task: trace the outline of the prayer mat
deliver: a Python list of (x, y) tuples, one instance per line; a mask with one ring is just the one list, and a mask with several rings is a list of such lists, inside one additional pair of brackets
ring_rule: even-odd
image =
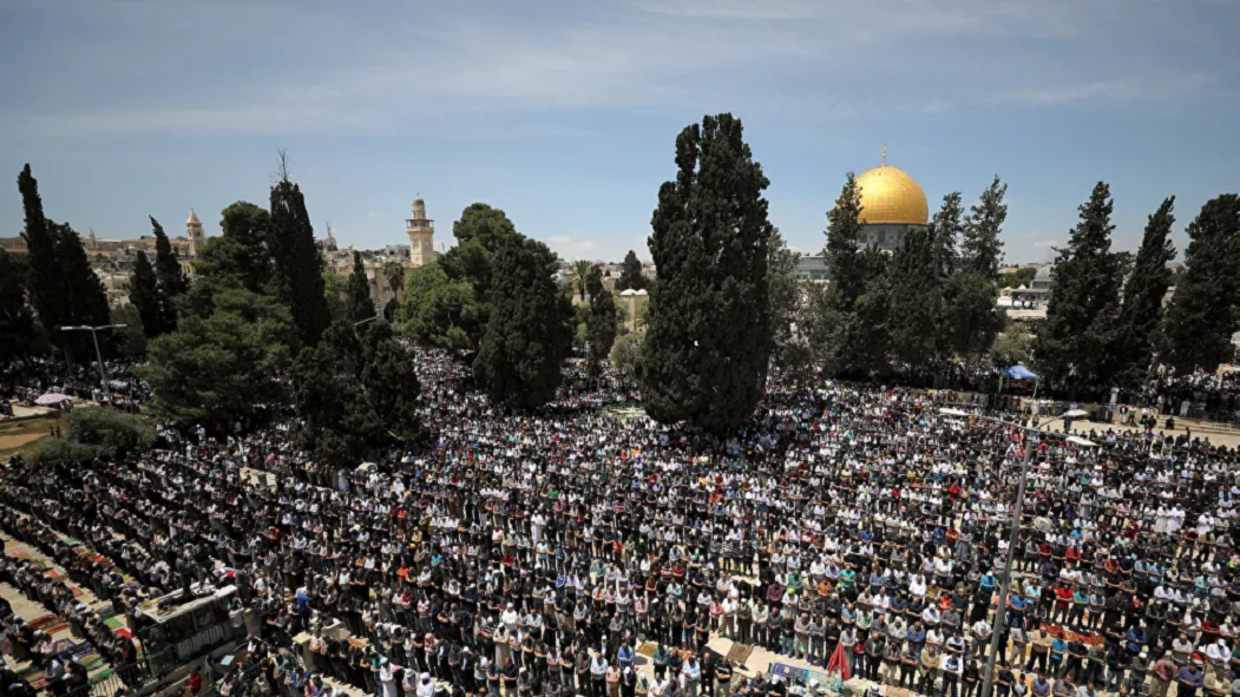
[(657, 648), (657, 644), (653, 642), (644, 642), (637, 650), (638, 654), (648, 657), (653, 657), (654, 654)]
[(67, 621), (61, 620), (58, 623), (44, 627), (43, 629), (47, 634), (52, 635), (69, 629), (69, 625)]
[(70, 586), (70, 590), (75, 598), (80, 598), (84, 593), (83, 589), (79, 587), (74, 586)]
[(125, 628), (122, 628), (114, 630), (114, 634), (133, 640), (133, 635), (131, 631)]
[(74, 650), (79, 645), (70, 639), (61, 639), (55, 642), (55, 649), (57, 653), (61, 653)]
[(39, 617), (33, 620), (29, 621), (31, 628), (36, 629), (45, 629), (46, 625), (58, 623), (59, 619), (54, 615), (48, 614)]
[(755, 647), (739, 643), (734, 643), (727, 656), (729, 660), (744, 664), (754, 650)]
[(116, 616), (105, 617), (103, 621), (106, 626), (115, 631), (124, 628), (124, 622)]

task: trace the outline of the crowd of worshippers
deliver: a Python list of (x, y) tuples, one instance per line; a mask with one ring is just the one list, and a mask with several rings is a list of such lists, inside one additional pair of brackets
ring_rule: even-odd
[[(1091, 433), (1099, 448), (1074, 445), (1057, 434), (1021, 443), (1010, 428), (939, 415), (933, 396), (905, 390), (831, 383), (810, 389), (773, 386), (749, 426), (725, 437), (603, 415), (594, 400), (568, 395), (536, 415), (511, 415), (468, 387), (467, 369), (436, 353), (419, 359), (430, 443), (354, 471), (312, 462), (296, 449), (286, 427), (238, 435), (205, 428), (161, 428), (161, 451), (144, 458), (33, 472), (14, 466), (3, 472), (1, 502), (53, 530), (71, 535), (113, 562), (117, 569), (94, 568), (79, 556), (64, 561), (100, 595), (124, 606), (214, 578), (238, 586), (236, 614), (254, 613), (263, 646), (286, 648), (305, 631), (323, 674), (379, 695), (445, 689), (456, 695), (655, 697), (764, 695), (788, 689), (778, 678), (735, 665), (707, 648), (712, 637), (723, 637), (825, 668), (838, 647), (852, 674), (924, 692), (975, 695), (982, 680), (1024, 447), (1034, 450), (996, 677), (999, 697), (1091, 697), (1096, 691), (1164, 696), (1173, 684), (1180, 696), (1239, 694), (1240, 577), (1235, 568), (1238, 453), (1203, 440), (1124, 432)], [(324, 629), (338, 621), (365, 642), (337, 642)], [(648, 641), (654, 645), (652, 677), (637, 667)], [(139, 581), (138, 588), (119, 584), (118, 568)], [(292, 675), (270, 686), (288, 691)]]
[[(130, 637), (112, 632), (99, 614), (80, 601), (64, 579), (47, 574), (44, 567), (30, 560), (5, 556), (0, 562), (0, 582), (8, 584), (58, 617), (65, 619), (75, 642), (87, 642), (109, 663), (120, 668), (119, 673), (123, 679), (133, 678), (138, 647)], [(8, 652), (18, 662), (28, 662), (36, 668), (41, 668), (54, 695), (65, 694), (89, 685), (88, 671), (73, 651), (62, 647), (48, 631), (32, 626), (29, 620), (16, 614), (7, 600), (0, 599), (0, 616)], [(42, 548), (56, 549), (62, 563), (74, 556), (63, 544), (55, 544), (60, 538), (40, 523), (3, 508), (0, 512), (0, 530)], [(28, 684), (5, 664), (0, 670), (0, 695), (34, 695)]]
[(108, 391), (104, 392), (98, 365), (95, 361), (81, 362), (70, 365), (58, 358), (29, 358), (0, 365), (0, 410), (11, 412), (10, 400), (15, 400), (26, 406), (34, 406), (37, 399), (47, 393), (61, 393), (80, 402), (89, 401), (101, 404), (110, 403), (113, 407), (137, 414), (141, 406), (153, 400), (149, 386), (132, 372), (135, 362), (131, 360), (110, 359), (103, 362), (108, 379)]

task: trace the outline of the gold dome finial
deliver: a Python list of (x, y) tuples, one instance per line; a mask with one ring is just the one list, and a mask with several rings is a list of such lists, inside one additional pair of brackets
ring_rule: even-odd
[(881, 165), (885, 165), (886, 163), (887, 146), (885, 143), (882, 147)]

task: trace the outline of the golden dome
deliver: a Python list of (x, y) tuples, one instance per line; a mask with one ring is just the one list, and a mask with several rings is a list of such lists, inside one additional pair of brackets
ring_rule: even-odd
[(857, 176), (856, 182), (861, 191), (861, 200), (863, 208), (859, 217), (860, 222), (870, 224), (911, 224), (926, 225), (928, 221), (928, 206), (927, 199), (920, 185), (904, 171), (889, 165), (883, 164)]

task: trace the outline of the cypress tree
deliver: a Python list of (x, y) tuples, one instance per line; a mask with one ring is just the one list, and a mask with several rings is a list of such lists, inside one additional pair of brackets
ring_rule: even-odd
[[(69, 302), (67, 322), (76, 325), (100, 326), (110, 324), (110, 315), (106, 291), (100, 278), (91, 267), (81, 237), (67, 224), (51, 223), (55, 245), (57, 262), (63, 271)], [(93, 341), (88, 337), (83, 337), (82, 346), (93, 346)]]
[(936, 354), (936, 322), (939, 316), (939, 264), (935, 249), (936, 239), (932, 230), (914, 229), (904, 235), (892, 259), (890, 269), (890, 295), (889, 304), (891, 349), (897, 359), (911, 366), (920, 368), (926, 366)]
[(1071, 233), (1067, 247), (1061, 249), (1055, 263), (1051, 295), (1047, 310), (1047, 319), (1037, 338), (1035, 354), (1039, 365), (1052, 379), (1064, 384), (1071, 378), (1071, 387), (1084, 386), (1097, 389), (1110, 388), (1109, 360), (1105, 352), (1114, 342), (1126, 255), (1111, 251), (1113, 201), (1107, 183), (1099, 182), (1094, 188), (1088, 201), (1079, 207), (1080, 221)]
[(1007, 188), (1007, 184), (1001, 184), (997, 174), (988, 189), (984, 191), (978, 204), (971, 208), (970, 215), (963, 229), (962, 259), (964, 270), (985, 275), (996, 276), (1003, 257), (1000, 233), (1007, 216), (1007, 206), (1003, 201)]
[(624, 259), (621, 266), (620, 275), (615, 287), (618, 292), (630, 289), (637, 290), (645, 289), (647, 285), (647, 280), (644, 274), (642, 263), (633, 250), (629, 250)]
[[(949, 276), (956, 272), (959, 262), (958, 245), (964, 231), (964, 215), (961, 199), (961, 192), (955, 191), (944, 196), (940, 210), (933, 217), (930, 227), (933, 256), (937, 262), (937, 272), (940, 277)], [(1004, 207), (1004, 218), (1007, 211)]]
[(1182, 374), (1198, 369), (1213, 371), (1221, 363), (1231, 361), (1234, 355), (1231, 337), (1240, 327), (1240, 198), (1235, 194), (1225, 194), (1207, 202), (1187, 230), (1190, 240), (1186, 253), (1186, 270), (1167, 311), (1165, 327), (1166, 343), (1163, 360)]
[(177, 299), (187, 291), (189, 283), (180, 264), (177, 252), (173, 249), (168, 238), (159, 222), (149, 215), (156, 241), (156, 256), (155, 269), (159, 284), (159, 302), (163, 318), (160, 326), (168, 331), (175, 330), (177, 323)]
[(1123, 288), (1123, 299), (1119, 314), (1119, 332), (1115, 348), (1107, 352), (1118, 364), (1116, 370), (1120, 384), (1132, 387), (1138, 386), (1146, 376), (1150, 367), (1163, 314), (1163, 299), (1172, 281), (1172, 271), (1166, 267), (1175, 257), (1176, 251), (1169, 238), (1175, 218), (1173, 214), (1174, 196), (1165, 199), (1155, 213), (1150, 215), (1132, 272)]
[(772, 340), (769, 300), (768, 253), (775, 232), (767, 217), (767, 201), (761, 196), (769, 183), (744, 140), (742, 122), (726, 112), (685, 128), (676, 140), (677, 179), (663, 183), (652, 219), (651, 252), (658, 269), (647, 309), (647, 331), (640, 376), (643, 404), (651, 417), (665, 424), (685, 420), (716, 431), (732, 428), (747, 420), (763, 395)]
[(854, 173), (848, 172), (844, 186), (834, 208), (828, 214), (828, 227), (825, 232), (826, 240), (824, 251), (825, 263), (830, 284), (832, 304), (839, 311), (850, 312), (854, 309), (857, 299), (864, 293), (868, 279), (864, 265), (859, 262), (859, 249), (862, 238), (862, 225), (859, 218), (862, 211), (860, 187), (856, 184)]
[(36, 337), (33, 317), (27, 302), (27, 277), (26, 260), (0, 248), (0, 363), (6, 364), (29, 351)]
[(1007, 216), (1007, 206), (1004, 200), (1007, 187), (996, 176), (976, 205), (972, 206), (967, 220), (960, 224), (961, 211), (958, 197), (945, 197), (943, 206), (935, 218), (935, 228), (960, 230), (961, 245), (954, 269), (956, 273), (945, 280), (943, 288), (943, 308), (941, 354), (975, 358), (989, 353), (1003, 322), (1003, 314), (996, 306), (998, 268), (1002, 258), (1001, 230)]
[(372, 318), (376, 313), (360, 252), (354, 250), (353, 270), (348, 279), (346, 294), (347, 314), (351, 322), (356, 323)]
[(147, 339), (153, 339), (169, 330), (166, 325), (161, 300), (156, 273), (144, 251), (138, 251), (130, 284), (130, 303), (137, 311), (142, 323), (143, 333)]
[(586, 320), (588, 349), (588, 370), (593, 377), (601, 374), (603, 361), (608, 357), (616, 336), (619, 313), (614, 300), (613, 294), (603, 286), (601, 268), (594, 264), (587, 273), (585, 285), (589, 298), (589, 309)]
[(26, 164), (18, 178), (19, 189), (22, 196), (25, 219), (25, 226), (22, 235), (28, 248), (28, 289), (31, 303), (49, 337), (59, 345), (62, 334), (57, 330), (68, 323), (69, 309), (69, 298), (63, 271), (57, 260), (55, 239), (44, 213), (37, 181), (32, 175), (30, 165)]
[(288, 305), (299, 337), (304, 345), (315, 345), (331, 320), (326, 300), (320, 253), (314, 241), (313, 231), (300, 187), (288, 179), (287, 171), (282, 171), (280, 180), (272, 187), (270, 201), (270, 225), (265, 241), (273, 259), (273, 277), (279, 298)]
[(475, 377), (494, 400), (519, 408), (540, 406), (553, 398), (559, 383), (561, 368), (572, 346), (575, 316), (570, 297), (556, 284), (557, 257), (543, 243), (517, 235), (505, 237), (494, 257), (492, 273), (492, 309), (473, 367)]

